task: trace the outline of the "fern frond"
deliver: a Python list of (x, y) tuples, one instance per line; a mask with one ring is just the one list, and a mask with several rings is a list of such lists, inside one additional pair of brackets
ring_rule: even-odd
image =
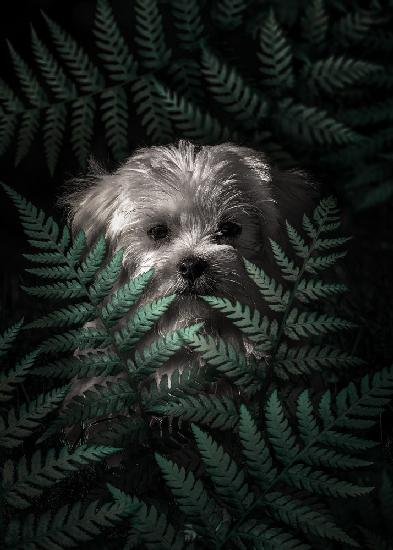
[(102, 301), (109, 293), (120, 274), (122, 267), (122, 263), (124, 250), (120, 249), (115, 252), (108, 263), (96, 276), (93, 284), (88, 290), (91, 301), (96, 305)]
[(114, 159), (119, 161), (124, 159), (128, 151), (128, 100), (124, 88), (120, 87), (106, 89), (101, 95), (102, 104), (101, 105), (101, 118), (105, 127), (106, 140), (110, 148)]
[(75, 329), (50, 337), (43, 341), (39, 347), (39, 350), (43, 353), (54, 353), (74, 351), (78, 348), (84, 349), (89, 348), (104, 348), (112, 344), (111, 338), (107, 331), (89, 327), (90, 328), (84, 327), (81, 329)]
[(111, 527), (128, 515), (135, 509), (127, 502), (118, 501), (99, 505), (97, 500), (91, 502), (83, 509), (80, 501), (72, 505), (68, 504), (59, 509), (53, 517), (49, 511), (39, 517), (30, 514), (22, 521), (18, 519), (14, 519), (9, 523), (5, 539), (7, 546), (20, 550), (28, 548), (39, 548), (45, 550), (59, 550), (63, 548), (75, 547), (92, 539), (101, 533), (104, 528)]
[(220, 337), (217, 342), (212, 336), (208, 335), (194, 334), (192, 338), (186, 337), (188, 344), (196, 351), (202, 354), (202, 358), (210, 365), (230, 379), (236, 385), (242, 388), (245, 393), (249, 393), (257, 390), (260, 385), (264, 373), (261, 367), (259, 374), (250, 368), (246, 358), (242, 352), (236, 350), (232, 345), (227, 343)]
[(332, 31), (333, 38), (338, 45), (343, 46), (353, 45), (363, 39), (370, 31), (371, 26), (374, 24), (375, 20), (371, 13), (364, 10), (359, 10), (342, 16), (337, 22), (333, 24)]
[(50, 285), (46, 285), (30, 287), (21, 286), (21, 289), (31, 295), (51, 300), (55, 299), (59, 300), (63, 300), (86, 297), (86, 291), (78, 281), (72, 280), (74, 281), (67, 281), (63, 283), (55, 283)]
[(240, 407), (239, 435), (242, 446), (242, 452), (246, 459), (248, 470), (257, 481), (262, 490), (268, 488), (273, 481), (277, 474), (277, 471), (273, 464), (273, 460), (269, 448), (258, 430), (255, 421), (243, 403)]
[(63, 101), (67, 101), (77, 97), (77, 93), (76, 86), (66, 75), (62, 67), (57, 61), (50, 51), (39, 38), (33, 26), (31, 26), (32, 47), (36, 61), (41, 71), (41, 73), (46, 83), (56, 99)]
[(17, 139), (17, 145), (15, 159), (15, 164), (18, 165), (23, 158), (27, 155), (33, 142), (35, 136), (38, 131), (40, 122), (40, 111), (38, 110), (29, 110), (23, 113), (20, 122)]
[(294, 460), (299, 451), (299, 446), (297, 445), (295, 436), (284, 414), (283, 408), (278, 396), (276, 389), (269, 396), (266, 402), (265, 409), (266, 424), (268, 436), (277, 457), (283, 464), (289, 464)]
[(117, 414), (115, 418), (114, 416), (108, 424), (106, 430), (93, 433), (89, 438), (89, 442), (104, 445), (120, 447), (125, 447), (131, 444), (143, 444), (148, 438), (148, 433), (145, 422), (141, 417), (137, 416), (131, 417)]
[(206, 49), (202, 49), (202, 65), (201, 70), (213, 95), (215, 100), (222, 105), (227, 112), (248, 128), (259, 124), (261, 119), (266, 116), (268, 107), (266, 101), (259, 92), (246, 83), (238, 71), (233, 67), (229, 68), (227, 64), (221, 61), (212, 53)]
[(275, 17), (273, 10), (271, 10), (265, 20), (260, 31), (260, 46), (257, 55), (260, 62), (259, 69), (263, 79), (263, 84), (277, 94), (284, 90), (292, 87), (294, 82), (291, 48), (282, 30)]
[(95, 276), (97, 272), (100, 268), (105, 257), (107, 249), (105, 239), (102, 234), (97, 240), (92, 248), (87, 255), (82, 264), (77, 271), (79, 279), (83, 284), (87, 284), (91, 283)]
[(167, 64), (171, 55), (171, 51), (167, 46), (165, 42), (165, 35), (160, 12), (159, 12), (157, 0), (136, 0), (134, 4), (136, 21), (136, 32), (135, 41), (138, 47), (138, 52), (141, 63), (147, 71), (158, 70)]
[(116, 82), (127, 82), (135, 77), (137, 70), (137, 64), (115, 20), (112, 9), (107, 0), (99, 0), (96, 7), (95, 26), (94, 31), (97, 47), (99, 51), (99, 56), (102, 60), (110, 78)]
[(62, 148), (66, 126), (66, 121), (67, 111), (65, 105), (59, 104), (61, 105), (54, 105), (48, 108), (45, 114), (46, 118), (44, 125), (44, 148), (48, 167), (51, 175), (53, 175), (57, 164), (61, 148)]
[(131, 497), (117, 488), (108, 483), (107, 486), (116, 502), (128, 508), (132, 514), (131, 523), (133, 527), (138, 533), (145, 544), (147, 548), (159, 547), (163, 550), (182, 550), (184, 547), (184, 539), (182, 533), (177, 533), (173, 526), (169, 521), (165, 513), (160, 513), (154, 505), (149, 506), (136, 497)]
[(149, 269), (149, 270), (130, 280), (116, 291), (111, 298), (110, 302), (103, 307), (100, 312), (100, 316), (107, 327), (112, 327), (127, 313), (140, 297), (154, 273), (154, 269)]
[(32, 71), (27, 64), (13, 47), (9, 41), (7, 43), (14, 66), (15, 71), (21, 87), (27, 99), (34, 107), (41, 108), (48, 105), (48, 99), (46, 94)]
[(205, 467), (215, 486), (217, 492), (226, 504), (238, 511), (242, 512), (252, 505), (254, 500), (254, 495), (250, 490), (246, 481), (244, 473), (238, 466), (234, 460), (212, 439), (212, 437), (201, 430), (194, 424), (192, 424), (193, 433)]
[(61, 28), (58, 24), (43, 13), (44, 18), (47, 24), (52, 37), (60, 57), (64, 61), (75, 81), (83, 92), (88, 93), (96, 93), (104, 87), (105, 81), (99, 70), (92, 62), (87, 54), (69, 34)]
[[(10, 400), (16, 385), (21, 384), (32, 370), (31, 368), (38, 354), (38, 350), (34, 350), (23, 357), (16, 365), (16, 366), (5, 372), (0, 372), (0, 402), (4, 402)], [(1, 342), (0, 344), (0, 351), (1, 349)]]
[(154, 405), (149, 412), (173, 417), (177, 417), (183, 420), (201, 423), (213, 428), (224, 430), (229, 430), (237, 424), (238, 420), (238, 412), (233, 400), (225, 396), (208, 395), (200, 394), (198, 397), (194, 396), (187, 396), (175, 399), (162, 405)]
[(252, 341), (258, 343), (265, 351), (269, 350), (272, 344), (272, 340), (277, 334), (278, 325), (276, 320), (271, 321), (265, 316), (261, 317), (260, 311), (256, 310), (252, 311), (248, 305), (244, 305), (236, 301), (234, 305), (228, 298), (220, 298), (212, 296), (201, 296), (210, 306), (221, 311), (229, 319)]
[(249, 519), (241, 524), (238, 529), (239, 536), (248, 542), (252, 542), (258, 545), (262, 543), (268, 548), (274, 550), (311, 550), (311, 546), (299, 540), (290, 533), (279, 527), (272, 527), (256, 519)]
[(90, 96), (85, 96), (74, 101), (71, 105), (71, 143), (73, 151), (80, 165), (84, 168), (89, 153), (91, 149), (91, 143), (94, 127), (94, 121), (96, 109), (96, 105), (94, 97)]
[(81, 325), (86, 322), (94, 319), (96, 314), (94, 306), (88, 302), (71, 305), (66, 307), (52, 312), (26, 325), (24, 329), (36, 328), (59, 327), (66, 327), (74, 325), (74, 324)]
[(305, 303), (327, 297), (336, 295), (348, 291), (347, 285), (338, 283), (325, 283), (317, 279), (309, 280), (302, 279), (299, 283), (297, 287), (296, 293), (296, 297), (300, 300)]
[(232, 139), (237, 140), (237, 134), (233, 132), (232, 133), (215, 118), (208, 111), (202, 111), (198, 105), (194, 104), (185, 97), (180, 96), (175, 92), (168, 89), (155, 80), (154, 84), (156, 91), (175, 126), (185, 137), (192, 139), (213, 142), (221, 141), (227, 139), (231, 135)]
[(200, 11), (201, 7), (197, 0), (190, 0), (186, 3), (181, 0), (171, 0), (170, 6), (176, 31), (177, 41), (180, 48), (190, 51), (192, 51), (199, 47), (204, 33), (204, 26), (201, 17)]
[(293, 308), (289, 313), (285, 327), (285, 334), (290, 338), (294, 340), (298, 340), (302, 337), (306, 337), (310, 335), (318, 335), (357, 327), (356, 325), (344, 319), (338, 317), (325, 314), (320, 314), (316, 312), (300, 312), (297, 308)]
[(269, 306), (274, 311), (285, 311), (287, 306), (290, 293), (282, 287), (282, 285), (278, 283), (272, 278), (267, 275), (262, 269), (257, 267), (256, 265), (245, 259), (243, 259), (247, 271), (252, 280), (256, 283), (262, 296)]
[(287, 98), (280, 101), (278, 105), (277, 122), (282, 130), (287, 135), (297, 137), (302, 139), (305, 143), (314, 144), (344, 144), (359, 141), (361, 136), (340, 122), (329, 115), (325, 110), (315, 107), (310, 107), (293, 101), (293, 99)]
[(301, 19), (301, 24), (302, 36), (311, 46), (320, 50), (325, 46), (329, 20), (329, 16), (326, 11), (324, 0), (312, 0), (305, 8), (303, 17)]
[(225, 30), (234, 30), (242, 24), (245, 11), (248, 5), (248, 0), (215, 0), (212, 5), (211, 14), (212, 20)]
[(148, 376), (164, 365), (171, 357), (187, 343), (203, 325), (203, 323), (198, 323), (193, 325), (172, 331), (157, 339), (148, 347), (144, 348), (143, 353), (136, 350), (134, 360), (137, 370), (135, 374), (138, 376)]
[(24, 318), (15, 323), (3, 333), (0, 335), (0, 358), (5, 356), (8, 352), (19, 333), (23, 325)]
[(18, 409), (13, 408), (8, 411), (7, 422), (0, 416), (0, 446), (7, 448), (14, 448), (23, 444), (24, 439), (30, 436), (33, 431), (41, 424), (40, 420), (58, 407), (69, 390), (69, 385), (61, 387), (40, 395), (35, 399), (29, 403), (25, 403)]
[(176, 90), (179, 95), (185, 97), (202, 106), (206, 96), (205, 84), (201, 78), (201, 66), (199, 61), (189, 58), (183, 58), (181, 59), (173, 60), (168, 68), (168, 75), (171, 80), (171, 88)]
[(222, 512), (208, 494), (200, 480), (196, 479), (192, 472), (186, 472), (184, 468), (156, 453), (155, 457), (167, 484), (173, 494), (180, 509), (185, 515), (202, 537), (207, 537), (212, 544), (221, 540), (222, 532), (225, 528), (223, 524), (223, 516)]
[(168, 295), (153, 301), (139, 308), (135, 314), (130, 319), (125, 327), (114, 333), (114, 339), (120, 352), (130, 351), (137, 342), (151, 329), (153, 325), (165, 312), (176, 297), (176, 295)]
[(292, 260), (288, 258), (288, 257), (284, 251), (278, 243), (272, 239), (269, 239), (272, 250), (274, 255), (275, 261), (281, 270), (281, 274), (284, 279), (288, 281), (295, 281), (300, 273), (299, 269)]
[(14, 137), (16, 131), (17, 123), (17, 116), (13, 114), (7, 114), (0, 112), (0, 153), (1, 155), (7, 150), (11, 143)]
[(380, 68), (378, 65), (341, 56), (330, 56), (328, 57), (305, 65), (300, 73), (300, 77), (306, 80), (309, 86), (315, 89), (320, 89), (327, 93), (333, 93), (346, 87), (350, 86), (360, 80), (362, 80)]
[(308, 259), (307, 263), (304, 268), (306, 272), (313, 274), (317, 273), (318, 271), (322, 271), (328, 269), (338, 261), (336, 260), (343, 258), (348, 253), (345, 251), (341, 252), (336, 252), (328, 255), (320, 256), (315, 256)]
[(162, 100), (156, 90), (154, 84), (154, 78), (149, 75), (143, 75), (137, 80), (133, 84), (131, 88), (133, 100), (136, 106), (136, 112), (140, 117), (141, 123), (150, 139), (155, 143), (166, 143), (172, 139), (172, 126), (169, 117)]
[(24, 456), (16, 465), (10, 459), (5, 462), (3, 469), (3, 478), (2, 489), (6, 501), (15, 508), (24, 509), (31, 505), (30, 499), (41, 495), (44, 490), (54, 485), (65, 478), (71, 472), (79, 470), (82, 466), (100, 461), (122, 449), (93, 445), (91, 446), (84, 445), (77, 447), (73, 453), (63, 446), (58, 453), (55, 449), (50, 449), (44, 457), (39, 449), (34, 453), (29, 462)]

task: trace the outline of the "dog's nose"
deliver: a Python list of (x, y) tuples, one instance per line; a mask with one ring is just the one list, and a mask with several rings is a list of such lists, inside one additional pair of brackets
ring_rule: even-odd
[(195, 257), (187, 257), (182, 260), (178, 265), (178, 269), (183, 278), (188, 280), (193, 281), (202, 275), (202, 273), (206, 270), (208, 266), (208, 262), (201, 258)]

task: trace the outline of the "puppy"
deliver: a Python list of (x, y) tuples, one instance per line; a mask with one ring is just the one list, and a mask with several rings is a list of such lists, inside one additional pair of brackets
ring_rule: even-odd
[[(312, 186), (302, 173), (280, 171), (272, 167), (265, 155), (249, 148), (228, 143), (212, 146), (197, 146), (181, 139), (177, 144), (138, 149), (119, 169), (109, 175), (96, 166), (86, 180), (78, 180), (76, 189), (61, 200), (68, 208), (73, 233), (83, 229), (91, 245), (101, 232), (108, 239), (110, 256), (121, 247), (124, 251), (122, 280), (135, 277), (153, 266), (155, 274), (137, 305), (139, 307), (161, 296), (173, 294), (178, 296), (159, 321), (155, 329), (140, 342), (137, 349), (143, 348), (159, 335), (203, 320), (205, 324), (203, 330), (208, 333), (220, 336), (247, 354), (253, 353), (253, 348), (236, 327), (220, 313), (208, 306), (198, 295), (222, 296), (263, 311), (264, 305), (257, 287), (247, 275), (243, 262), (243, 257), (261, 266), (270, 274), (274, 274), (269, 249), (269, 238), (279, 239), (285, 218), (294, 219), (294, 214), (301, 215), (311, 195)], [(196, 358), (186, 349), (178, 353), (156, 374), (157, 382), (164, 373), (170, 378), (174, 369), (192, 368)], [(81, 392), (102, 379), (95, 378), (84, 382), (79, 381), (73, 385), (71, 396)]]

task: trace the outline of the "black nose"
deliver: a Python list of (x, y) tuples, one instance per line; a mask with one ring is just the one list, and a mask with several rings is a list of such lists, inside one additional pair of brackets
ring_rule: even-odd
[(188, 280), (193, 281), (202, 275), (202, 273), (208, 268), (208, 263), (203, 259), (195, 257), (187, 257), (182, 260), (178, 265), (178, 269), (183, 278)]

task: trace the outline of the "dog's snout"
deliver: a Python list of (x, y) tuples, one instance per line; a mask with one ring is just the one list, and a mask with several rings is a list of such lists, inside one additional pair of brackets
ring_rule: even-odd
[(178, 269), (183, 278), (188, 280), (193, 281), (202, 275), (208, 266), (208, 262), (202, 258), (194, 257), (187, 257), (182, 260), (178, 265)]

